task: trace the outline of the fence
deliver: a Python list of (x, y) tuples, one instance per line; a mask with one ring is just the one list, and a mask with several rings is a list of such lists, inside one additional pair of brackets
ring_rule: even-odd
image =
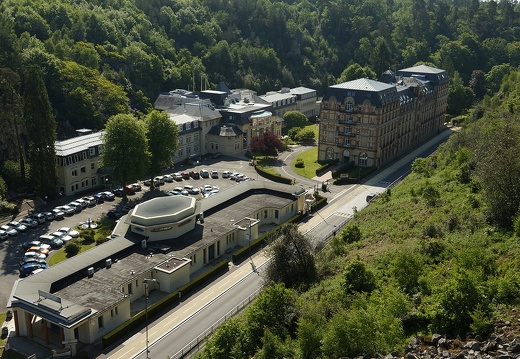
[(248, 305), (253, 301), (263, 288), (258, 288), (256, 291), (230, 311), (221, 318), (211, 325), (211, 327), (207, 329), (196, 338), (189, 343), (175, 354), (168, 357), (171, 359), (178, 359), (185, 358), (189, 357), (194, 354), (200, 349), (206, 338), (213, 334), (220, 325), (225, 322), (245, 308)]

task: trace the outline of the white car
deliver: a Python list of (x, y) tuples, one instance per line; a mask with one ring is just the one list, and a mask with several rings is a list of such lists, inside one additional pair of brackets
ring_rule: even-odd
[(62, 212), (66, 215), (72, 215), (76, 212), (75, 209), (67, 205), (63, 205), (55, 208), (59, 210)]
[(212, 170), (211, 173), (211, 178), (217, 179), (218, 177), (218, 171), (216, 170)]
[(231, 173), (230, 172), (226, 170), (227, 171), (223, 171), (222, 174), (222, 178), (229, 178)]
[(38, 222), (34, 220), (29, 217), (27, 217), (20, 220), (20, 223), (30, 228), (34, 228), (38, 226)]
[(0, 230), (0, 239), (2, 240), (6, 240), (9, 236), (7, 232), (3, 230)]
[(90, 202), (88, 202), (85, 200), (81, 198), (80, 199), (76, 199), (75, 202), (79, 203), (83, 208), (85, 208), (89, 206), (90, 204)]
[(6, 232), (9, 236), (16, 236), (18, 233), (19, 232), (15, 229), (11, 227), (6, 225), (2, 225), (1, 227), (0, 225), (0, 230), (2, 230)]
[(79, 232), (68, 227), (63, 227), (59, 229), (58, 228), (57, 232), (63, 233), (63, 234), (71, 236), (73, 238), (78, 238), (79, 236)]
[(53, 237), (57, 238), (61, 240), (65, 243), (73, 239), (72, 238), (70, 235), (65, 234), (61, 232), (53, 232), (48, 234), (49, 235)]
[(15, 221), (13, 221), (6, 224), (6, 225), (11, 227), (13, 228), (19, 232), (24, 232), (27, 230), (27, 226), (24, 225), (19, 222)]
[(63, 219), (65, 215), (65, 213), (60, 209), (56, 208), (52, 210), (52, 214), (53, 214), (55, 219)]
[(44, 259), (44, 261), (47, 257), (45, 254), (37, 252), (29, 251), (31, 252), (25, 252), (23, 257), (22, 260), (24, 262), (31, 258)]
[(181, 173), (174, 173), (173, 175), (173, 179), (176, 181), (182, 181), (182, 177)]
[(42, 212), (42, 215), (44, 215), (47, 221), (51, 221), (55, 219), (56, 216), (55, 213), (46, 211), (47, 212)]

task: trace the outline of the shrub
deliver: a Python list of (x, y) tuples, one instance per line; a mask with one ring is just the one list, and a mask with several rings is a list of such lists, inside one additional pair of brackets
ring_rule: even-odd
[(341, 234), (341, 236), (342, 240), (346, 243), (351, 243), (356, 242), (360, 240), (362, 236), (360, 228), (356, 225), (347, 225), (343, 230)]
[(68, 258), (72, 257), (76, 255), (80, 252), (80, 244), (74, 241), (69, 241), (65, 246), (65, 253), (66, 253)]
[(303, 168), (305, 167), (305, 163), (304, 163), (303, 159), (299, 158), (299, 160), (298, 158), (295, 164), (295, 167), (299, 168)]

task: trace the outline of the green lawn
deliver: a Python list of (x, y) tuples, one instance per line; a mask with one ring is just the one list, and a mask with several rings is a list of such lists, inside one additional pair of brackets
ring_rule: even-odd
[[(54, 252), (47, 263), (51, 266), (61, 262), (67, 259), (68, 259), (65, 251), (65, 247), (62, 247), (62, 248)], [(81, 245), (80, 249), (80, 253), (88, 250), (94, 247), (95, 245), (95, 241), (94, 243), (86, 245)]]
[[(294, 172), (304, 177), (311, 178), (316, 176), (316, 171), (321, 165), (317, 162), (318, 152), (318, 148), (316, 147), (307, 151), (300, 153), (293, 161), (291, 165)], [(299, 159), (303, 160), (304, 164), (304, 168), (298, 168), (295, 166)]]

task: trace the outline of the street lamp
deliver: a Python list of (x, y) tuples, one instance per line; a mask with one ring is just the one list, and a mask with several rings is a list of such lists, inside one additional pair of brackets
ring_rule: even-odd
[(144, 279), (143, 281), (145, 288), (145, 320), (146, 330), (145, 328), (146, 334), (146, 358), (149, 359), (149, 347), (148, 328), (148, 307), (147, 303), (148, 293), (148, 283), (151, 282), (155, 282), (158, 280), (154, 279)]

